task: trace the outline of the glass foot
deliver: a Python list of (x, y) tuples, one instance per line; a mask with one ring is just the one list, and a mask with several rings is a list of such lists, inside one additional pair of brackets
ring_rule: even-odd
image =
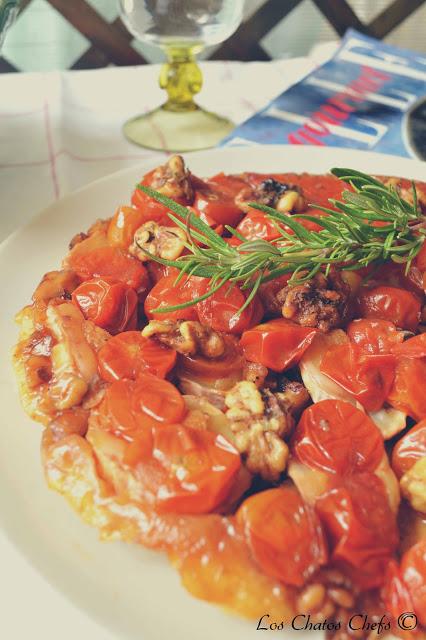
[(173, 111), (160, 107), (144, 115), (139, 116), (126, 122), (123, 128), (123, 132), (128, 140), (140, 146), (156, 150), (175, 151), (189, 151), (209, 148), (215, 146), (233, 130), (234, 125), (231, 121), (197, 107), (189, 111)]

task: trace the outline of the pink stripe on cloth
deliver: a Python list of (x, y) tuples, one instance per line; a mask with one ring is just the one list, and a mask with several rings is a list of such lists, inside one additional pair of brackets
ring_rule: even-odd
[(44, 109), (44, 117), (46, 134), (46, 138), (48, 150), (51, 176), (52, 181), (54, 190), (55, 199), (59, 199), (60, 189), (57, 173), (56, 164), (56, 155), (54, 150), (53, 135), (50, 118), (49, 107), (47, 101), (45, 101), (43, 111)]

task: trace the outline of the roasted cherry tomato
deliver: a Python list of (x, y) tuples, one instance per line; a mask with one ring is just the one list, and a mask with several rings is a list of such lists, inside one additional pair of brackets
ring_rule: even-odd
[(237, 513), (237, 520), (243, 528), (254, 559), (266, 574), (274, 577), (288, 585), (301, 586), (317, 571), (319, 567), (327, 562), (327, 547), (320, 523), (313, 509), (305, 503), (295, 489), (283, 487), (274, 489), (265, 490), (246, 499)]
[(337, 345), (327, 350), (322, 359), (320, 368), (321, 372), (338, 384), (352, 395), (356, 400), (362, 404), (367, 411), (377, 411), (382, 407), (391, 390), (395, 375), (395, 358), (392, 354), (374, 355), (367, 354), (358, 344), (348, 343)]
[(137, 321), (137, 308), (138, 298), (136, 293), (133, 289), (126, 285), (107, 278), (98, 278), (96, 279), (88, 280), (77, 287), (72, 294), (72, 300), (80, 309), (86, 319), (93, 321), (96, 325), (105, 329), (112, 334), (135, 328)]
[(185, 275), (176, 285), (176, 280), (177, 276), (173, 273), (160, 279), (147, 296), (145, 303), (145, 312), (148, 319), (167, 320), (182, 320), (180, 319), (194, 320), (198, 320), (197, 310), (195, 306), (191, 306), (179, 310), (162, 313), (154, 313), (155, 309), (168, 307), (189, 302), (199, 296), (200, 278), (192, 277), (188, 279)]
[[(404, 582), (410, 594), (414, 607), (414, 611), (417, 615), (420, 623), (426, 626), (426, 540), (422, 540), (417, 543), (408, 550), (402, 557), (400, 565), (401, 573)], [(407, 611), (411, 611), (409, 608)]]
[(139, 428), (141, 424), (145, 428), (174, 423), (178, 423), (186, 416), (186, 409), (183, 397), (174, 385), (147, 372), (142, 372), (135, 381), (126, 379), (113, 382), (107, 389), (105, 399), (111, 416), (116, 425), (116, 435)]
[(244, 180), (236, 176), (227, 176), (221, 173), (206, 181), (202, 181), (197, 178), (194, 183), (196, 191), (194, 205), (194, 209), (199, 212), (200, 216), (215, 220), (217, 224), (229, 225), (235, 227), (243, 216), (243, 212), (239, 209), (235, 203), (235, 197), (246, 184)]
[(261, 364), (275, 371), (279, 372), (291, 367), (298, 363), (303, 354), (312, 342), (318, 331), (312, 328), (303, 327), (281, 317), (259, 325), (244, 332), (240, 342), (247, 360)]
[(242, 211), (236, 206), (234, 198), (219, 190), (218, 186), (206, 183), (203, 189), (196, 193), (194, 204), (194, 209), (198, 212), (201, 217), (205, 216), (207, 220), (212, 219), (218, 224), (224, 224), (232, 226), (236, 226), (243, 215)]
[(390, 321), (396, 324), (399, 328), (411, 331), (416, 330), (420, 320), (421, 303), (416, 295), (410, 292), (399, 288), (387, 286), (379, 286), (374, 288), (363, 290), (358, 297), (359, 314), (365, 318), (377, 318)]
[(346, 330), (347, 334), (352, 342), (361, 348), (365, 353), (373, 355), (382, 354), (388, 354), (394, 351), (394, 347), (405, 340), (403, 332), (397, 330), (393, 322), (377, 319), (357, 319), (350, 323)]
[[(138, 188), (136, 187), (132, 195), (131, 201), (133, 206), (143, 211), (147, 221), (151, 220), (163, 224), (170, 224), (171, 222), (168, 214), (170, 210), (164, 205), (160, 203)], [(144, 176), (139, 184), (146, 186), (151, 186), (153, 181), (153, 177), (156, 170), (153, 170)], [(186, 204), (184, 201), (180, 204)]]
[(245, 364), (245, 360), (236, 338), (233, 336), (223, 336), (225, 343), (225, 350), (222, 356), (215, 358), (207, 358), (201, 355), (189, 356), (179, 355), (179, 370), (192, 377), (215, 380), (225, 378), (230, 375), (243, 370)]
[(368, 471), (372, 472), (379, 466), (384, 454), (383, 439), (379, 430), (373, 422), (366, 414), (349, 403), (339, 400), (323, 400), (308, 407), (303, 413), (296, 430), (292, 445), (293, 452), (297, 459), (311, 468), (342, 475), (348, 475), (355, 472)]
[(227, 497), (241, 465), (239, 452), (223, 436), (205, 430), (176, 425), (169, 425), (154, 430), (154, 447), (153, 454), (163, 471), (158, 477), (159, 483), (157, 491), (157, 509), (161, 511), (184, 513), (205, 513), (213, 510)]
[(88, 238), (76, 245), (69, 254), (66, 260), (67, 265), (83, 280), (88, 280), (96, 277), (109, 278), (128, 285), (139, 292), (143, 292), (147, 289), (149, 282), (147, 271), (141, 262), (125, 253), (122, 249), (108, 245), (105, 236), (100, 236)]
[(147, 213), (142, 210), (127, 206), (122, 206), (117, 209), (108, 226), (107, 237), (110, 244), (121, 248), (127, 250), (133, 241), (134, 235), (138, 228), (147, 221), (152, 220)]
[(175, 350), (162, 345), (155, 341), (144, 337), (137, 331), (127, 331), (112, 338), (101, 348), (98, 354), (99, 370), (103, 379), (110, 382), (124, 378), (136, 379), (141, 372), (147, 371), (161, 378), (165, 377), (175, 365), (176, 357)]
[(420, 459), (426, 457), (426, 419), (420, 422), (411, 429), (398, 441), (393, 450), (392, 455), (392, 467), (396, 475), (400, 477), (406, 472)]
[(383, 598), (386, 608), (387, 613), (396, 621), (402, 613), (413, 612), (414, 606), (407, 587), (403, 581), (398, 563), (393, 558), (389, 563), (388, 567), (386, 571), (385, 580), (383, 591)]
[(254, 209), (247, 213), (243, 219), (238, 225), (236, 229), (242, 236), (248, 240), (262, 239), (269, 241), (279, 238), (281, 234), (277, 229), (276, 224), (264, 213)]
[[(240, 334), (251, 326), (255, 325), (259, 321), (263, 314), (263, 309), (260, 301), (255, 298), (245, 310), (241, 314), (239, 311), (245, 302), (245, 296), (237, 286), (225, 284), (223, 287), (206, 299), (196, 304), (199, 319), (201, 323), (208, 326), (217, 331), (235, 334)], [(198, 295), (200, 296), (206, 293), (211, 285), (207, 279), (203, 279), (198, 289)]]
[(426, 334), (423, 333), (410, 338), (401, 344), (394, 345), (393, 352), (396, 356), (401, 356), (409, 358), (426, 358)]
[(364, 472), (345, 477), (344, 486), (338, 486), (318, 499), (315, 506), (332, 546), (331, 560), (346, 571), (357, 586), (363, 589), (369, 589), (382, 586), (385, 579), (385, 571), (398, 543), (398, 534), (396, 518), (389, 505), (385, 487), (381, 479), (369, 472)]
[(401, 357), (397, 359), (394, 382), (388, 397), (388, 402), (396, 408), (406, 413), (416, 420), (420, 420), (426, 417), (426, 396), (424, 388), (424, 382), (426, 378), (426, 359), (420, 358), (413, 358)]

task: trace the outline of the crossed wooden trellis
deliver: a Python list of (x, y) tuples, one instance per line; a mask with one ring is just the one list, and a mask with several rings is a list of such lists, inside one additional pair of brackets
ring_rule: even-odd
[[(119, 18), (109, 23), (84, 0), (47, 0), (50, 4), (62, 14), (65, 19), (91, 42), (90, 48), (72, 65), (72, 69), (82, 69), (103, 67), (109, 64), (122, 65), (146, 64), (145, 58), (131, 47), (132, 37), (126, 30)], [(260, 40), (280, 21), (302, 2), (302, 0), (267, 0), (249, 19), (242, 23), (236, 33), (210, 56), (211, 59), (268, 60), (271, 58), (260, 44)], [(363, 23), (358, 17), (346, 0), (312, 0), (338, 34), (342, 35), (350, 26), (364, 33), (380, 38), (385, 36), (404, 21), (423, 4), (426, 0), (395, 0), (368, 24)], [(12, 64), (0, 57), (0, 71), (19, 71)], [(33, 0), (21, 0), (21, 12), (26, 9)]]

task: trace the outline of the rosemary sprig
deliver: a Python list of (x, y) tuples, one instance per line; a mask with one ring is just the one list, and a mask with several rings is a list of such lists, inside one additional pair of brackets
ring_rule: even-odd
[[(426, 219), (418, 206), (415, 186), (412, 182), (412, 203), (405, 201), (393, 186), (386, 186), (371, 176), (352, 169), (334, 168), (331, 173), (352, 186), (353, 191), (343, 190), (342, 201), (329, 200), (333, 208), (318, 207), (327, 214), (320, 218), (304, 214), (283, 214), (272, 208), (254, 203), (249, 206), (263, 212), (276, 224), (281, 237), (271, 242), (260, 239), (245, 241), (233, 247), (187, 208), (147, 186), (138, 185), (139, 189), (170, 209), (169, 216), (173, 222), (186, 231), (189, 239), (186, 245), (188, 253), (173, 261), (150, 256), (154, 260), (181, 270), (178, 280), (185, 276), (199, 276), (210, 279), (211, 287), (202, 297), (183, 304), (156, 310), (159, 313), (185, 308), (205, 299), (225, 285), (237, 285), (249, 291), (243, 310), (254, 297), (260, 285), (281, 275), (291, 273), (289, 284), (295, 285), (309, 280), (322, 269), (327, 274), (333, 265), (339, 265), (340, 270), (355, 270), (373, 263), (379, 264), (388, 260), (398, 263), (405, 263), (407, 273), (426, 236)], [(300, 223), (304, 220), (314, 221), (324, 227), (319, 231), (310, 231)], [(229, 228), (228, 230), (241, 240), (238, 234)]]

